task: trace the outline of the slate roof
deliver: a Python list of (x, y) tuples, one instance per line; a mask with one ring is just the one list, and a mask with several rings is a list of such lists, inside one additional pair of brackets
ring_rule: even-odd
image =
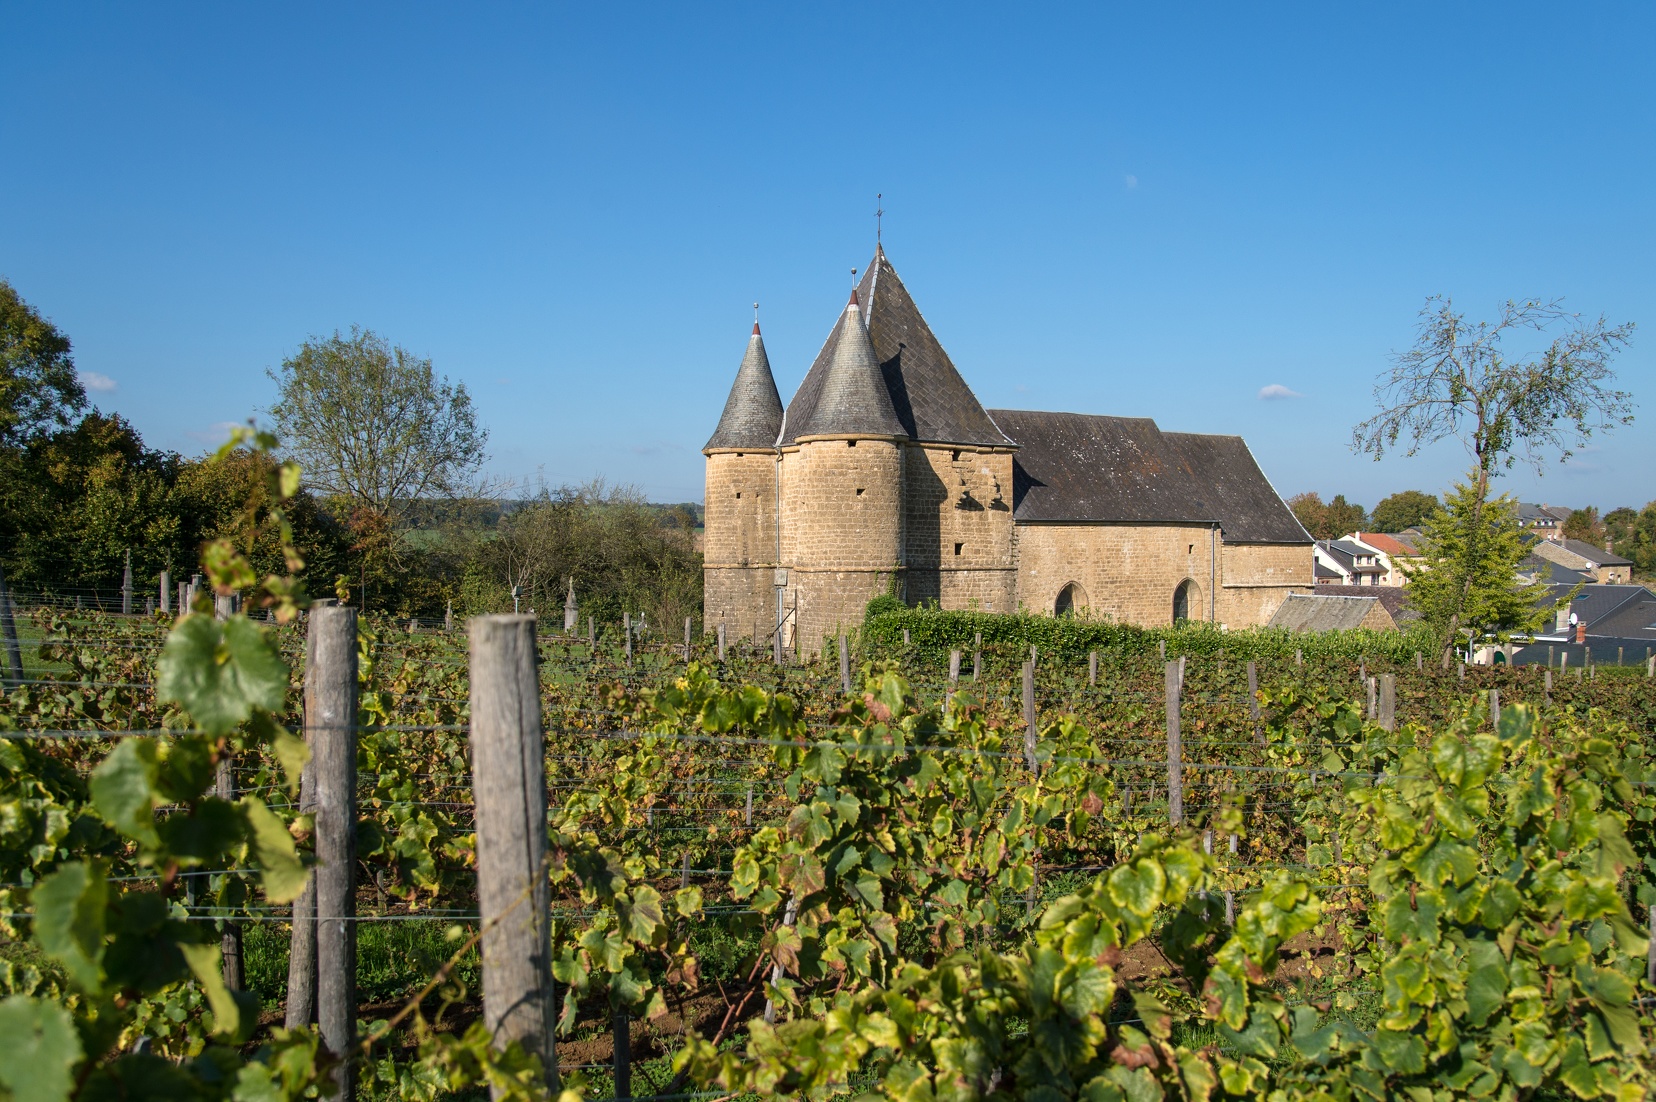
[(1589, 623), (1588, 634), (1642, 640), (1648, 645), (1656, 641), (1656, 595), (1647, 590), (1618, 608), (1611, 614), (1600, 619), (1597, 624)]
[(1014, 517), (1021, 523), (1219, 523), (1227, 543), (1312, 543), (1311, 539), (1267, 481), (1241, 437), (1161, 432), (1151, 419), (1031, 411), (991, 410), (989, 415), (1020, 447), (1014, 458)]
[(1532, 553), (1519, 563), (1518, 574), (1532, 576), (1538, 583), (1561, 583), (1571, 585), (1592, 581), (1584, 572), (1572, 570), (1561, 564)]
[(797, 392), (782, 426), (785, 442), (793, 442), (802, 436), (829, 435), (908, 436), (907, 430), (898, 419), (860, 309), (857, 292), (853, 291), (848, 303), (806, 380), (818, 375), (816, 391), (808, 408), (794, 412), (801, 402)]
[(1323, 595), (1370, 598), (1377, 599), (1391, 616), (1394, 622), (1399, 624), (1419, 618), (1419, 614), (1408, 601), (1407, 591), (1404, 587), (1384, 586), (1321, 584), (1315, 588), (1315, 595)]
[[(866, 329), (898, 430), (878, 435), (900, 435), (926, 442), (1007, 446), (1012, 443), (985, 411), (944, 350), (881, 248), (877, 249), (855, 293), (859, 302), (866, 305)], [(780, 444), (792, 444), (799, 436), (825, 432), (836, 434), (849, 430), (820, 427), (840, 420), (835, 410), (819, 415), (833, 361), (843, 337), (844, 323), (842, 315), (788, 406)]]
[(718, 425), (703, 450), (726, 448), (771, 448), (782, 426), (783, 408), (760, 333), (759, 326), (756, 322)]
[(1363, 621), (1380, 601), (1376, 596), (1349, 596), (1327, 595), (1322, 590), (1332, 587), (1320, 587), (1316, 594), (1289, 594), (1274, 614), (1268, 626), (1296, 631), (1315, 631), (1348, 630), (1360, 627)]
[[(1569, 611), (1576, 613), (1578, 619), (1586, 623), (1588, 636), (1603, 634), (1598, 629), (1599, 625), (1609, 622), (1627, 609), (1632, 608), (1650, 597), (1650, 591), (1641, 586), (1613, 584), (1589, 584), (1582, 587), (1569, 606)], [(1538, 595), (1538, 602), (1549, 607), (1569, 595), (1574, 586), (1554, 583), (1545, 585), (1546, 595)], [(1544, 636), (1558, 633), (1549, 631), (1540, 634)]]
[(1601, 566), (1633, 566), (1632, 561), (1583, 541), (1567, 538), (1559, 541), (1559, 545), (1570, 552)]

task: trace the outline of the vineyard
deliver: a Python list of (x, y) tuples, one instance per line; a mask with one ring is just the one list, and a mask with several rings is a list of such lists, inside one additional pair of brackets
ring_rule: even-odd
[[(336, 1095), (423, 1100), (457, 1095), (712, 1098), (871, 1093), (899, 1099), (1644, 1097), (1656, 975), (1645, 925), (1656, 894), (1650, 737), (1656, 730), (1656, 690), (1645, 669), (1433, 668), (1406, 650), (1353, 640), (1298, 648), (1192, 635), (1043, 650), (955, 624), (938, 636), (875, 626), (818, 661), (788, 664), (735, 644), (541, 632), (522, 616), (420, 631), (323, 606), (283, 623), (215, 614), (207, 597), (185, 618), (25, 609), (24, 669), (0, 707), (1, 1087), (18, 1101), (125, 1095), (262, 1100)], [(515, 888), (490, 887), (491, 832), (526, 789), (533, 821)], [(503, 789), (488, 778), (484, 734), (535, 768)], [(515, 664), (488, 637), (528, 641)]]

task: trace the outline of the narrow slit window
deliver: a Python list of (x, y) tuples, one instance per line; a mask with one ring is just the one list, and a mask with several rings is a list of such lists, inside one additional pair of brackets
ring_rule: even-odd
[(862, 496), (864, 493), (864, 488), (857, 488), (854, 493), (858, 496)]
[(963, 551), (963, 543), (957, 542), (953, 545), (955, 557), (961, 556)]

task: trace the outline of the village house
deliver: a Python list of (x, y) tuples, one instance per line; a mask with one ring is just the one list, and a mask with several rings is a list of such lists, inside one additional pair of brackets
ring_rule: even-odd
[(1367, 545), (1348, 540), (1318, 540), (1313, 546), (1316, 568), (1316, 581), (1318, 585), (1348, 585), (1371, 586), (1382, 584), (1379, 579), (1389, 571), (1380, 564), (1378, 551)]
[(1593, 582), (1603, 584), (1625, 584), (1631, 581), (1632, 562), (1607, 550), (1579, 540), (1561, 538), (1556, 541), (1549, 539), (1537, 540), (1529, 547), (1532, 555), (1587, 576)]
[(1149, 419), (984, 408), (961, 376), (880, 248), (785, 410), (756, 323), (718, 425), (706, 445), (704, 623), (813, 654), (825, 638), (860, 623), (868, 600), (884, 593), (949, 609), (1089, 615), (1148, 626), (1199, 619), (1239, 627), (1266, 624), (1288, 593), (1312, 586), (1312, 541), (1274, 490), (1240, 437), (1166, 432)]

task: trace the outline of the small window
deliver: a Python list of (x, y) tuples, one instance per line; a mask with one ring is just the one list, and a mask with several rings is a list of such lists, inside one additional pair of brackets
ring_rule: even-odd
[(742, 498), (742, 492), (737, 490), (735, 496), (738, 500)]
[(853, 439), (854, 440), (848, 440), (847, 443), (848, 447), (853, 448), (857, 446), (857, 441)]
[(958, 462), (960, 458), (961, 452), (957, 449), (952, 451), (952, 461)]
[(954, 545), (954, 555), (958, 557), (962, 554), (964, 544), (957, 541)]
[(864, 488), (856, 488), (855, 492), (857, 496), (862, 496), (864, 493)]
[(1187, 552), (1189, 554), (1193, 554), (1194, 550), (1194, 543), (1188, 545)]

